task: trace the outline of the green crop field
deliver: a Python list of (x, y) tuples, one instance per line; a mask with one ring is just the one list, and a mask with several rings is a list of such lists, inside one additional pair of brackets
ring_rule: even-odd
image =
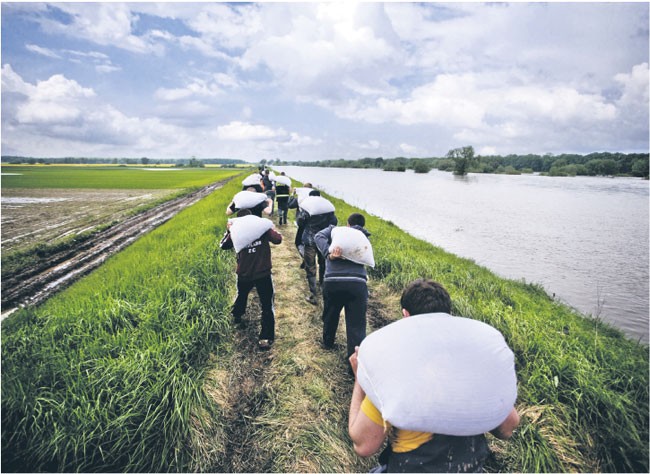
[(96, 189), (177, 189), (199, 187), (241, 173), (242, 169), (200, 168), (143, 167), (74, 165), (35, 165), (31, 166), (9, 165), (2, 165), (2, 189), (21, 188)]

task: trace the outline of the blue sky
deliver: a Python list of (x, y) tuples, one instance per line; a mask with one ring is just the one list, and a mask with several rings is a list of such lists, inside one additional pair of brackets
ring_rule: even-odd
[(443, 156), (452, 148), (471, 145), (481, 154), (592, 152), (597, 151), (649, 152), (648, 2), (626, 3), (311, 3), (44, 3), (2, 2), (2, 154), (42, 157), (223, 157), (257, 161), (261, 159), (300, 160)]

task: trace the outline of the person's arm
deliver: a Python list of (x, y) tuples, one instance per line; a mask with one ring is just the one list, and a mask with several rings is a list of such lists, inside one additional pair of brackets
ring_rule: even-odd
[(283, 237), (280, 233), (273, 229), (270, 229), (267, 231), (267, 235), (270, 242), (277, 245), (277, 244), (281, 244)]
[(232, 215), (235, 211), (236, 208), (235, 207), (234, 201), (233, 200), (228, 206), (226, 210), (226, 215)]
[(350, 437), (352, 439), (354, 450), (359, 456), (368, 457), (379, 451), (387, 437), (387, 433), (383, 426), (379, 425), (370, 419), (361, 409), (361, 405), (365, 397), (365, 393), (356, 379), (358, 347), (356, 347), (355, 352), (349, 359), (352, 369), (355, 375), (355, 382), (349, 412), (349, 424), (348, 428)]
[(328, 220), (328, 225), (332, 225), (335, 226), (338, 224), (338, 220), (334, 212), (332, 212), (331, 215)]
[(515, 406), (513, 408), (507, 417), (498, 427), (491, 431), (493, 435), (500, 439), (506, 440), (511, 437), (515, 429), (520, 423), (520, 418), (517, 412)]
[(273, 202), (271, 199), (267, 199), (266, 201), (267, 207), (266, 206), (263, 210), (263, 213), (270, 215), (272, 211), (272, 208)]
[(226, 231), (220, 242), (220, 248), (224, 250), (232, 249), (234, 246), (229, 229), (230, 229), (231, 224), (232, 223), (228, 222)]
[(327, 227), (316, 233), (314, 237), (314, 241), (318, 250), (324, 258), (327, 258), (329, 253), (329, 249), (331, 234), (332, 227)]

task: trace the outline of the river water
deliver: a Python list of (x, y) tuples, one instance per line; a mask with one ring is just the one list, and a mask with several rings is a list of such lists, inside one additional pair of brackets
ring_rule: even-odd
[(388, 172), (382, 170), (322, 168), (285, 166), (275, 168), (298, 180), (312, 183), (315, 187), (393, 223), (409, 233), (457, 255), (470, 259), (503, 277), (541, 284), (548, 293), (588, 315), (598, 315), (611, 324), (620, 328), (632, 339), (648, 343), (649, 292), (649, 181), (633, 178), (576, 177), (571, 178), (530, 175), (514, 175), (470, 174), (462, 178), (436, 169), (427, 174)]

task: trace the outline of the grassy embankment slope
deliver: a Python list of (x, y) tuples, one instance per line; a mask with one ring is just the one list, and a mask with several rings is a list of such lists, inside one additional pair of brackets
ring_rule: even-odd
[[(274, 249), (278, 341), (270, 353), (255, 352), (256, 324), (237, 332), (230, 327), (228, 312), (234, 290), (234, 255), (216, 248), (226, 222), (222, 211), (240, 185), (237, 179), (128, 248), (101, 268), (38, 309), (18, 313), (2, 324), (2, 453), (3, 471), (19, 465), (28, 470), (177, 471), (365, 471), (374, 461), (357, 459), (345, 434), (351, 381), (345, 372), (344, 348), (331, 352), (319, 349), (320, 311), (304, 302), (306, 286), (292, 242), (293, 227), (285, 228), (286, 241)], [(487, 467), (491, 470), (534, 472), (581, 471), (648, 471), (648, 348), (627, 341), (616, 331), (581, 317), (549, 298), (536, 286), (500, 279), (484, 269), (409, 236), (387, 222), (369, 216), (367, 226), (373, 235), (377, 267), (371, 274), (371, 330), (399, 314), (396, 298), (404, 285), (416, 277), (427, 276), (443, 282), (453, 296), (455, 314), (482, 319), (501, 330), (515, 352), (520, 385), (518, 406), (524, 416), (522, 426), (511, 442), (490, 441), (496, 454)], [(334, 198), (340, 221), (356, 209)], [(257, 320), (258, 311), (253, 304), (249, 316)]]

